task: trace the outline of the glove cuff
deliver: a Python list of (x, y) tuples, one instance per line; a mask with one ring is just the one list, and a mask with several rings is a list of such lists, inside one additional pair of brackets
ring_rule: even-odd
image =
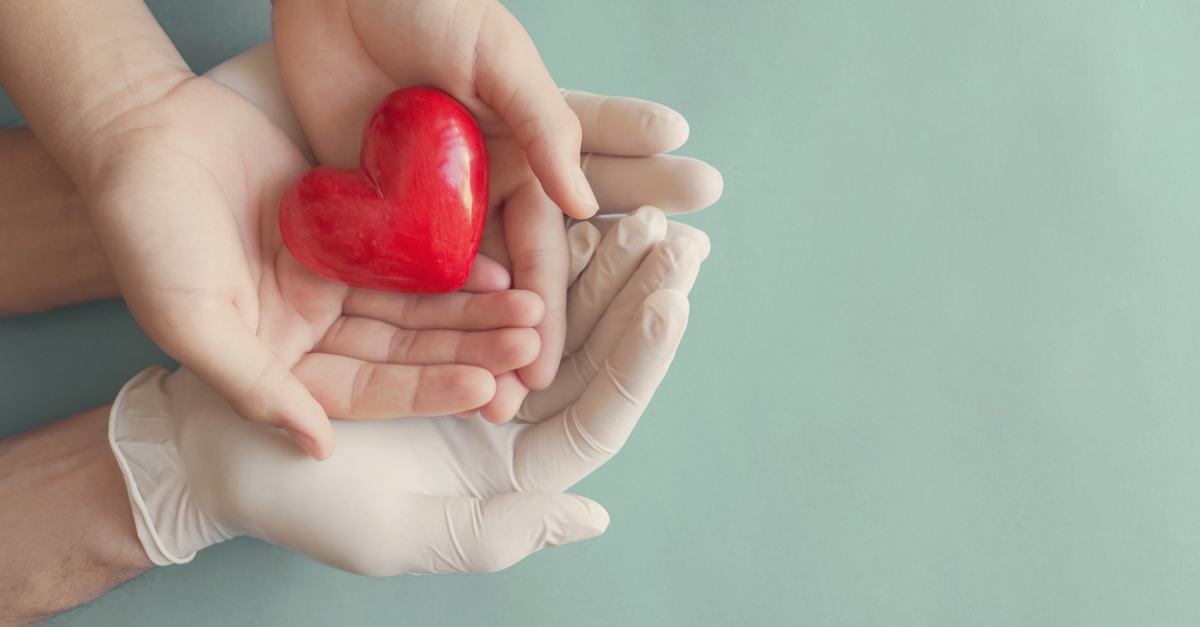
[(183, 564), (192, 560), (198, 550), (228, 539), (233, 535), (225, 532), (200, 510), (194, 499), (176, 442), (176, 417), (172, 417), (173, 398), (168, 392), (169, 372), (164, 368), (156, 366), (141, 372), (124, 385), (113, 404), (109, 419), (109, 442), (125, 482), (139, 539), (149, 558), (157, 565)]

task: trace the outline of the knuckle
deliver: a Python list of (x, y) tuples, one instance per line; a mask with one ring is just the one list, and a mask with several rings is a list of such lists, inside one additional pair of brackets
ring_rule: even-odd
[(369, 400), (372, 382), (376, 375), (376, 365), (372, 363), (363, 363), (355, 374), (347, 407), (348, 415), (352, 417), (359, 417), (364, 416), (370, 405)]
[(413, 353), (418, 333), (397, 327), (393, 332), (388, 345), (387, 353), (389, 361), (393, 363), (405, 363)]

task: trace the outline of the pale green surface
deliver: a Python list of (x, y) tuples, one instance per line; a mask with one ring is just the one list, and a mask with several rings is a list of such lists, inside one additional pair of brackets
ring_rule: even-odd
[[(618, 458), (577, 488), (608, 506), (614, 524), (600, 540), (542, 553), (499, 575), (369, 580), (346, 575), (255, 541), (241, 540), (203, 552), (194, 564), (154, 572), (68, 617), (71, 624), (824, 625), (1188, 625), (1200, 620), (1200, 289), (1200, 5), (1190, 0), (960, 2), (635, 0), (519, 2), (509, 5), (527, 26), (560, 83), (575, 88), (648, 97), (674, 105), (692, 121), (693, 136), (684, 153), (709, 160), (726, 174), (726, 194), (719, 206), (687, 220), (709, 231), (715, 247), (694, 294), (691, 325), (675, 366), (644, 422)], [(109, 399), (120, 381), (156, 357), (119, 306), (107, 304), (0, 323), (0, 392), (15, 430)], [(156, 6), (199, 71), (267, 34), (267, 3), (161, 1)]]

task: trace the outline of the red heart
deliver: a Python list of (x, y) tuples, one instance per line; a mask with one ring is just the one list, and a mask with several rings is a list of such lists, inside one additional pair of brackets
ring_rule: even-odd
[(483, 138), (472, 115), (452, 97), (434, 88), (418, 87), (393, 91), (376, 109), (366, 123), (358, 171), (319, 166), (305, 173), (286, 190), (280, 206), (280, 226), (285, 244), (291, 253), (316, 274), (354, 287), (420, 293), (445, 292), (459, 289), (465, 283), (479, 246), (488, 205), (488, 165)]

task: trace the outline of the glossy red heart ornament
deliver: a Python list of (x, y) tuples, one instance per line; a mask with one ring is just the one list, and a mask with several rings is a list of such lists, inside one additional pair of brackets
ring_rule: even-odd
[(462, 105), (446, 93), (425, 86), (398, 90), (386, 97), (369, 118), (365, 128), (358, 171), (319, 166), (305, 173), (287, 189), (281, 201), (279, 220), (283, 239), (290, 252), (315, 274), (355, 287), (418, 293), (446, 292), (459, 289), (466, 281), (479, 246), (487, 210), (489, 172), (485, 145), (476, 121)]

